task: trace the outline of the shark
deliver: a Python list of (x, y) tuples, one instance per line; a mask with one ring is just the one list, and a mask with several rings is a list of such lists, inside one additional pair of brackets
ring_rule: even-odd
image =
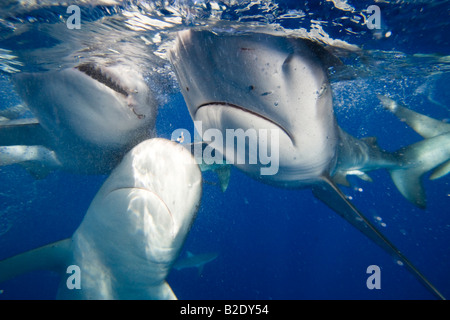
[[(209, 144), (223, 155), (227, 161), (254, 179), (277, 187), (297, 189), (310, 188), (315, 196), (405, 266), (436, 298), (445, 299), (436, 288), (369, 220), (345, 195), (338, 185), (348, 175), (359, 174), (364, 178), (367, 172), (378, 169), (388, 170), (398, 186), (403, 186), (411, 196), (406, 197), (419, 207), (425, 206), (424, 195), (417, 192), (407, 185), (428, 171), (449, 161), (448, 150), (438, 150), (439, 141), (449, 145), (446, 134), (426, 139), (393, 153), (381, 149), (374, 138), (359, 139), (344, 131), (338, 124), (335, 116), (328, 70), (340, 68), (344, 64), (328, 48), (310, 39), (259, 32), (242, 32), (212, 31), (192, 28), (178, 32), (175, 43), (168, 54), (189, 112), (195, 124), (201, 124), (204, 129), (214, 129), (223, 133), (229, 130), (257, 131), (261, 129), (277, 133), (278, 139), (259, 140), (258, 148), (265, 146), (271, 153), (277, 152), (278, 167), (275, 173), (267, 175), (260, 170), (268, 164), (261, 161), (254, 163), (236, 161), (234, 157), (245, 159), (245, 155), (239, 153), (256, 151), (247, 138), (245, 149), (239, 149), (237, 145), (213, 141)], [(414, 171), (414, 177), (409, 176)]]
[[(425, 191), (423, 187), (423, 177), (426, 172), (433, 170), (430, 176), (431, 181), (441, 178), (450, 172), (450, 124), (424, 115), (411, 110), (386, 96), (378, 95), (383, 107), (390, 111), (425, 139), (417, 143), (415, 147), (406, 148), (398, 151), (400, 153), (404, 153), (407, 158), (415, 158), (416, 162), (420, 162), (420, 166), (413, 166), (401, 171), (391, 171), (391, 176), (397, 188), (406, 199), (420, 207), (426, 207), (426, 198)], [(437, 166), (436, 167), (436, 163), (441, 163)]]
[[(202, 193), (202, 176), (199, 168), (190, 152), (175, 142), (160, 138), (153, 138), (139, 144), (126, 154), (120, 163), (111, 173), (94, 198), (81, 224), (71, 237), (0, 261), (0, 283), (31, 270), (51, 270), (59, 273), (62, 277), (56, 298), (63, 299), (148, 299), (169, 300), (177, 298), (165, 280), (181, 250), (199, 207)], [(75, 270), (78, 266), (79, 284), (77, 289), (69, 285), (73, 279), (67, 277), (67, 270)]]
[(204, 265), (214, 260), (218, 257), (218, 253), (213, 253), (193, 254), (192, 252), (188, 251), (186, 253), (186, 258), (177, 260), (173, 266), (173, 269), (178, 270), (180, 270), (190, 268), (198, 268), (199, 275), (200, 273), (201, 275)]
[[(126, 63), (114, 64), (84, 62), (74, 67), (42, 72), (20, 72), (11, 76), (17, 92), (35, 117), (3, 119), (0, 123), (0, 165), (20, 164), (37, 178), (43, 177), (53, 170), (62, 170), (74, 173), (87, 174), (107, 174), (119, 163), (124, 154), (140, 142), (155, 136), (154, 130), (158, 103), (135, 65)], [(7, 109), (3, 113), (8, 114)]]

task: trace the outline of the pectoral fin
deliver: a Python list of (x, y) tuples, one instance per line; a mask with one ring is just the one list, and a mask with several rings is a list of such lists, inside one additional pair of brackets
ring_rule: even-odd
[(25, 119), (20, 119), (4, 121), (0, 122), (0, 146), (25, 145), (36, 145), (47, 146), (49, 138), (47, 133), (42, 127), (39, 123), (37, 119), (33, 118), (23, 118)]
[(0, 261), (0, 283), (8, 280), (25, 273), (36, 270), (48, 270), (58, 272), (62, 272), (70, 260), (71, 254), (71, 238), (59, 241), (44, 246)]
[(39, 145), (15, 145), (13, 146), (0, 146), (0, 166), (3, 166), (15, 164), (20, 164), (33, 175), (41, 178), (46, 175), (50, 171), (60, 167), (61, 165), (54, 151), (51, 150)]
[(313, 194), (320, 200), (359, 230), (365, 235), (390, 254), (400, 260), (418, 279), (425, 287), (437, 297), (441, 299), (445, 299), (442, 295), (420, 272), (382, 233), (378, 231), (362, 213), (349, 201), (338, 187), (328, 178), (324, 177), (322, 183), (314, 187), (313, 188)]
[(220, 184), (222, 192), (225, 192), (228, 187), (230, 178), (231, 170), (231, 165), (223, 165), (213, 170), (216, 172), (216, 173), (220, 182)]

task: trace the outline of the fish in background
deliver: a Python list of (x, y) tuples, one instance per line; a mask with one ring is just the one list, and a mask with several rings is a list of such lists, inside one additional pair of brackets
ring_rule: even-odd
[(185, 258), (179, 259), (173, 264), (173, 269), (178, 270), (193, 268), (198, 268), (198, 274), (201, 275), (203, 271), (204, 265), (214, 260), (218, 257), (219, 253), (210, 253), (194, 254), (187, 250)]

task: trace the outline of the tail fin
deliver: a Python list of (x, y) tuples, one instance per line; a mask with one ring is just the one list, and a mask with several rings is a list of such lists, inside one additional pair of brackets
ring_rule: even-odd
[[(221, 191), (224, 192), (227, 190), (229, 183), (231, 172), (231, 164), (226, 164), (224, 159), (220, 155), (220, 161), (215, 160), (212, 164), (206, 164), (202, 157), (200, 164), (199, 165), (202, 172), (208, 171), (210, 170), (215, 172), (219, 180)], [(205, 148), (209, 146), (205, 141), (199, 141), (201, 142), (186, 143), (182, 145), (187, 148), (195, 157), (196, 153), (195, 148), (199, 148), (201, 151), (200, 155), (203, 157)], [(214, 148), (212, 152), (216, 152)], [(196, 158), (197, 161), (201, 159)]]
[[(400, 160), (401, 165), (389, 170), (392, 179), (394, 183), (403, 196), (418, 207), (422, 208), (426, 208), (426, 199), (425, 192), (423, 187), (422, 178), (424, 174), (437, 167), (442, 171), (441, 167), (449, 169), (445, 164), (450, 160), (450, 133), (446, 133), (432, 138), (428, 138), (400, 150), (396, 153)], [(442, 176), (443, 172), (438, 173)]]

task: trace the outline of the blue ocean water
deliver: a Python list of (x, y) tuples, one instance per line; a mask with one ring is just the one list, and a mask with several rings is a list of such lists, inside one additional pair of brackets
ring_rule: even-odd
[[(309, 190), (286, 190), (262, 184), (233, 168), (229, 188), (222, 194), (213, 172), (205, 172), (201, 206), (181, 254), (215, 252), (219, 254), (218, 258), (205, 265), (201, 273), (196, 269), (173, 270), (167, 280), (179, 299), (431, 299), (435, 298), (401, 265), (313, 196)], [(238, 5), (225, 1), (214, 2), (227, 7), (220, 15), (219, 21), (279, 25), (288, 30), (321, 26), (328, 36), (363, 48), (374, 62), (366, 70), (360, 58), (349, 57), (345, 62), (355, 67), (357, 76), (338, 80), (332, 83), (336, 116), (341, 127), (356, 137), (376, 136), (380, 145), (391, 152), (422, 139), (418, 135), (381, 106), (375, 94), (386, 94), (414, 110), (437, 119), (449, 119), (450, 93), (448, 85), (450, 81), (449, 6), (448, 1), (388, 1), (378, 4), (382, 14), (381, 31), (370, 31), (354, 17), (374, 2), (368, 1), (313, 1), (302, 3), (291, 1), (244, 1)], [(36, 180), (18, 165), (0, 167), (0, 260), (8, 257), (71, 236), (80, 223), (91, 201), (107, 176), (87, 176), (55, 171), (42, 180)], [(387, 171), (371, 172), (372, 183), (352, 178), (353, 188), (342, 188), (356, 205), (419, 269), (445, 296), (450, 297), (450, 192), (448, 176), (431, 181), (425, 175), (424, 182), (428, 203), (426, 210), (418, 209), (402, 197), (393, 184)], [(10, 70), (7, 66), (27, 69), (55, 67), (51, 58), (29, 53), (37, 48), (55, 46), (45, 26), (64, 23), (65, 7), (52, 6), (24, 8), (12, 15), (0, 10), (0, 48), (8, 50), (8, 54), (31, 58), (21, 66), (17, 65), (1, 51), (0, 108), (5, 109), (21, 102), (9, 80)], [(54, 299), (59, 282), (58, 275), (37, 271), (0, 284), (0, 299)], [(185, 128), (193, 132), (193, 125), (182, 96), (175, 88), (166, 95), (162, 94), (156, 129), (158, 136), (168, 138), (176, 128)], [(90, 22), (122, 14), (132, 7), (125, 4), (118, 7), (82, 7)], [(371, 264), (381, 267), (381, 289), (369, 290), (365, 284), (369, 276), (366, 271)], [(182, 22), (173, 29), (189, 28), (203, 19), (202, 10), (191, 10), (191, 17), (179, 9)], [(185, 1), (171, 1), (170, 5), (177, 8), (198, 8)], [(143, 28), (140, 34), (150, 40), (156, 33), (154, 28)], [(20, 33), (21, 27), (30, 25), (33, 33)], [(149, 13), (166, 12), (158, 7)], [(109, 32), (126, 30), (105, 30), (105, 42)], [(20, 40), (27, 45), (26, 50), (20, 47)], [(161, 29), (156, 29), (164, 40), (165, 36)], [(296, 18), (286, 18), (288, 13)]]

